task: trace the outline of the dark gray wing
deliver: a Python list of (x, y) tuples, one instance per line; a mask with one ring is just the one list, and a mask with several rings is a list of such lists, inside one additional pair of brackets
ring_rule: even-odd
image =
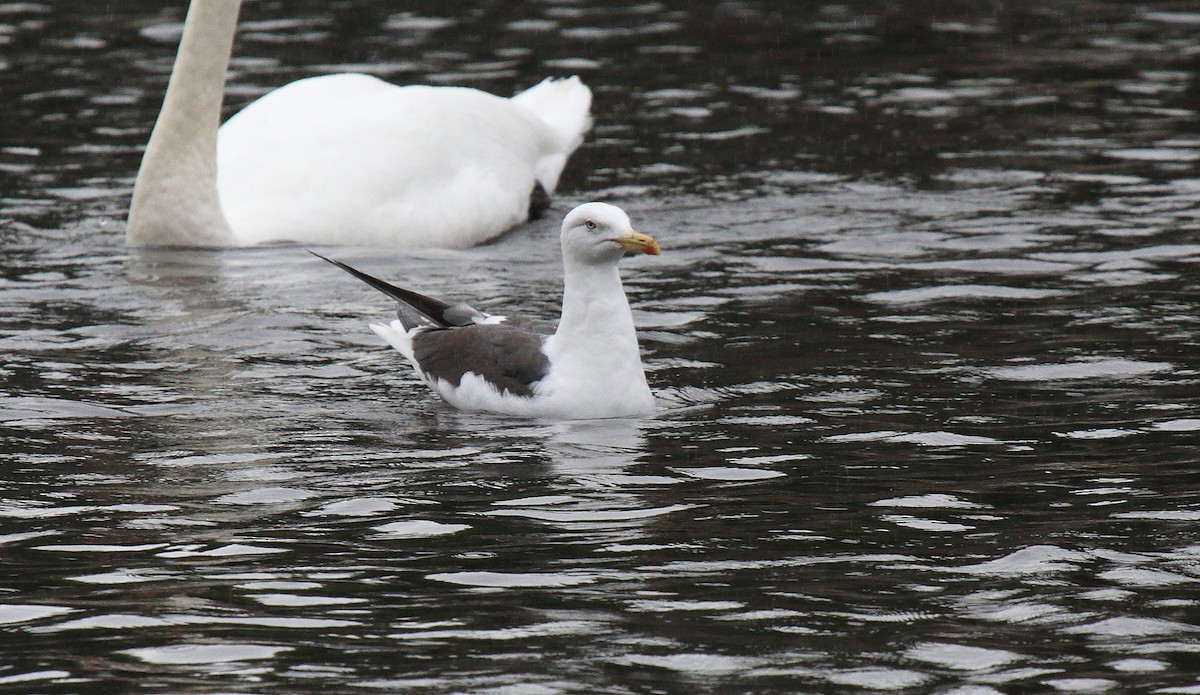
[(519, 396), (533, 396), (532, 386), (546, 376), (551, 365), (542, 348), (546, 336), (502, 323), (498, 324), (477, 324), (463, 327), (431, 328), (416, 332), (412, 336), (413, 355), (418, 366), (428, 377), (444, 379), (458, 387), (465, 372), (472, 372), (489, 382), (501, 393), (507, 392)]
[(557, 329), (557, 323), (548, 321), (515, 317), (505, 316), (501, 325), (508, 326), (527, 332), (545, 336), (553, 335)]
[(498, 321), (464, 303), (451, 304), (393, 285), (338, 261), (327, 258), (310, 250), (313, 255), (334, 265), (394, 299), (398, 302), (398, 316), (406, 331), (419, 326), (424, 328), (412, 335), (414, 357), (423, 372), (430, 377), (444, 379), (457, 386), (466, 372), (473, 372), (494, 385), (498, 391), (531, 397), (533, 385), (544, 377), (550, 368), (549, 361), (541, 349), (546, 337), (554, 333), (556, 325), (550, 322), (505, 317)]

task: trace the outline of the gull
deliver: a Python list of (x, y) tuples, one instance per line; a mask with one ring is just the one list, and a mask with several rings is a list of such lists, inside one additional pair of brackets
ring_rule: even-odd
[(560, 237), (563, 257), (564, 281), (561, 317), (557, 325), (481, 312), (464, 303), (453, 304), (400, 288), (347, 265), (313, 253), (398, 301), (398, 319), (386, 324), (371, 324), (371, 328), (408, 360), (418, 377), (449, 403), (461, 409), (536, 418), (581, 419), (643, 416), (654, 411), (655, 401), (646, 380), (631, 311), (622, 286), (617, 263), (622, 257), (639, 253), (659, 255), (661, 246), (651, 237), (634, 230), (626, 213), (614, 205), (592, 202), (578, 206), (564, 217)]

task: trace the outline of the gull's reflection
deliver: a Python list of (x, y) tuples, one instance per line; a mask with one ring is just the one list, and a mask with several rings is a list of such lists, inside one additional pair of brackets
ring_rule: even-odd
[(610, 541), (628, 541), (643, 537), (645, 528), (653, 519), (694, 506), (686, 504), (661, 503), (653, 499), (656, 489), (682, 482), (680, 478), (653, 473), (643, 474), (629, 469), (643, 462), (648, 453), (645, 422), (634, 419), (608, 419), (557, 422), (546, 425), (544, 445), (547, 459), (558, 480), (556, 487), (560, 494), (520, 498), (496, 503), (496, 508), (488, 515), (519, 517), (545, 522), (567, 529), (587, 531), (591, 537), (600, 532)]
[(549, 426), (549, 436), (546, 441), (546, 451), (555, 470), (562, 475), (578, 479), (593, 476), (618, 475), (638, 461), (639, 456), (645, 452), (646, 439), (640, 420), (627, 418), (568, 421), (553, 423)]

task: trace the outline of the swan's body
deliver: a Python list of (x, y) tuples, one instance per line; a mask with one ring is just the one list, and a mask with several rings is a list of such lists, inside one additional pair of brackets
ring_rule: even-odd
[(135, 186), (127, 230), (127, 242), (140, 245), (241, 246), (271, 241), (408, 247), (466, 247), (491, 239), (527, 219), (538, 201), (554, 191), (563, 167), (589, 127), (590, 91), (576, 78), (546, 81), (509, 99), (466, 88), (413, 86), (401, 87), (361, 74), (340, 74), (299, 80), (261, 97), (216, 129), (240, 0), (192, 0), (161, 114), (148, 144)]
[(331, 261), (400, 302), (399, 319), (387, 325), (372, 323), (371, 328), (408, 359), (419, 377), (448, 402), (461, 409), (490, 411), (520, 416), (565, 419), (635, 416), (653, 412), (655, 402), (645, 378), (631, 312), (618, 273), (617, 262), (625, 253), (659, 253), (656, 241), (633, 230), (625, 213), (614, 206), (588, 202), (569, 213), (563, 223), (561, 237), (564, 265), (564, 286), (561, 321), (555, 326), (481, 313), (464, 304), (451, 305), (391, 285), (340, 263)]

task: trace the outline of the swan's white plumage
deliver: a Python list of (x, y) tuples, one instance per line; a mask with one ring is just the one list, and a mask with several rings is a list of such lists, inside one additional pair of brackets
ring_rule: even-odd
[[(264, 96), (230, 119), (218, 135), (218, 189), (226, 217), (242, 244), (284, 239), (302, 242), (412, 247), (467, 247), (494, 237), (528, 218), (529, 196), (536, 182), (552, 193), (567, 155), (579, 143), (566, 140), (536, 112), (515, 101), (467, 88), (413, 86), (399, 87), (367, 75), (341, 74), (299, 80)], [(576, 78), (539, 84), (574, 103), (575, 129), (586, 126), (589, 99), (585, 87)]]
[(525, 220), (535, 183), (552, 194), (566, 161), (590, 126), (591, 91), (576, 78), (546, 80), (509, 100), (470, 88), (397, 86), (363, 74), (339, 74), (299, 80), (260, 97), (215, 131), (240, 0), (192, 0), (168, 92), (135, 185), (127, 233), (129, 243), (148, 245), (240, 246), (269, 241), (409, 247), (466, 247), (491, 239)]
[[(478, 343), (447, 343), (452, 361), (426, 350), (426, 357), (437, 369), (425, 365), (415, 344), (428, 332), (466, 330), (470, 322), (449, 326), (435, 319), (370, 325), (372, 329), (406, 358), (420, 378), (447, 401), (460, 409), (489, 411), (521, 416), (566, 419), (636, 416), (652, 412), (656, 404), (645, 377), (631, 311), (620, 280), (616, 262), (628, 251), (659, 252), (655, 241), (632, 230), (627, 215), (616, 206), (590, 202), (573, 210), (564, 220), (561, 234), (564, 268), (564, 288), (561, 319), (554, 334), (506, 338), (489, 316), (479, 313), (472, 320), (476, 326), (490, 322), (498, 332), (477, 332), (467, 339)], [(495, 372), (497, 362), (529, 364), (539, 361), (538, 350), (546, 360), (539, 373), (528, 379), (529, 393), (520, 395), (498, 387), (484, 375)], [(534, 354), (513, 360), (512, 353), (521, 349)], [(446, 362), (455, 361), (454, 368), (446, 371)], [(367, 276), (369, 283), (387, 285)], [(362, 278), (361, 270), (346, 269)]]

